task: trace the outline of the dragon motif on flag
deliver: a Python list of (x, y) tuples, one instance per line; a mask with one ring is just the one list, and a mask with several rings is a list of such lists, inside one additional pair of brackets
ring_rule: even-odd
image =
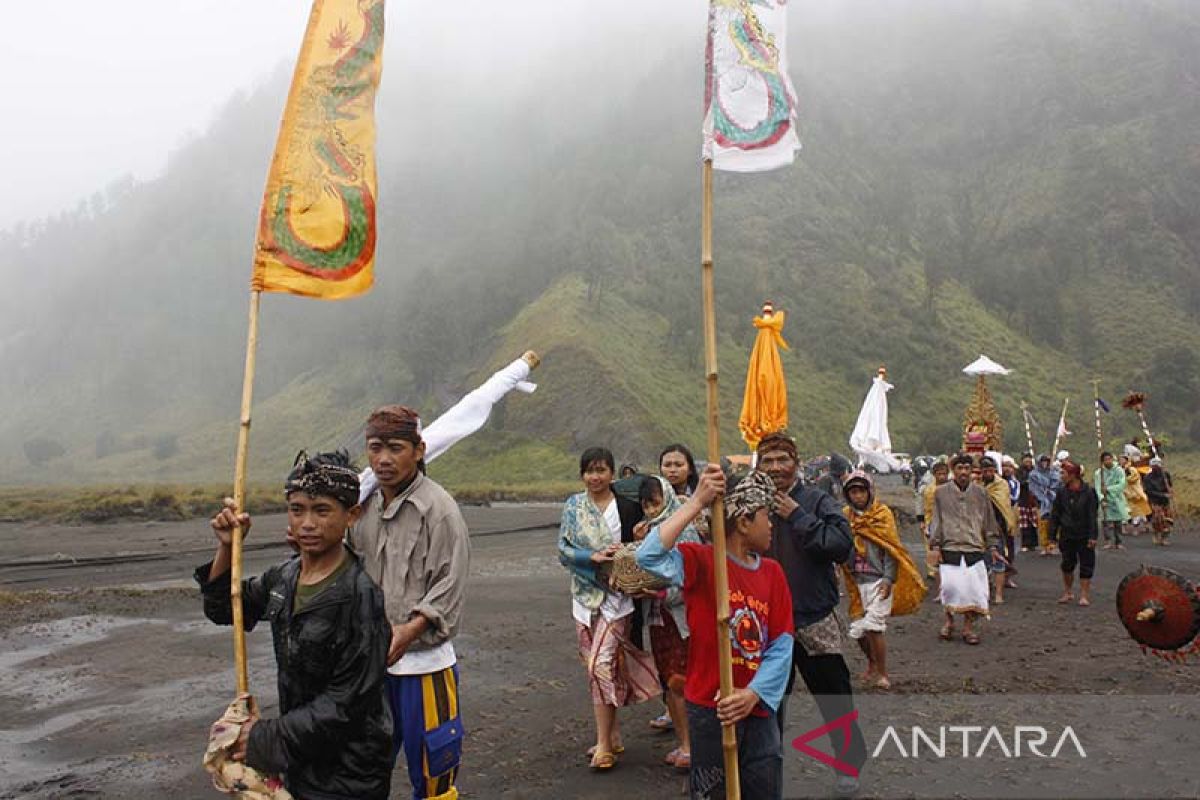
[[(736, 62), (718, 73), (718, 62), (714, 62), (713, 40), (710, 36), (707, 57), (710, 73), (706, 95), (706, 103), (712, 115), (713, 136), (721, 146), (745, 149), (763, 148), (775, 144), (791, 129), (793, 99), (780, 69), (779, 52), (773, 35), (764, 28), (754, 7), (769, 8), (785, 5), (786, 0), (713, 0), (711, 12), (714, 16), (714, 24), (718, 23), (727, 29), (727, 40), (736, 50)], [(751, 81), (761, 82), (766, 101), (763, 115), (757, 119), (742, 119), (722, 97), (722, 90), (743, 90)]]
[[(306, 81), (294, 87), (292, 137), (294, 151), (286, 156), (284, 179), (263, 205), (260, 231), (263, 247), (286, 266), (310, 276), (331, 281), (346, 280), (372, 261), (376, 243), (373, 167), (367, 154), (351, 140), (346, 129), (369, 111), (376, 79), (374, 72), (383, 40), (384, 0), (358, 0), (363, 30), (356, 41), (350, 42), (347, 25), (343, 20), (322, 44), (331, 51), (345, 51), (333, 63), (314, 65)], [(331, 243), (317, 243), (307, 240), (294, 223), (295, 216), (313, 208), (325, 195), (340, 202), (342, 213), (341, 237)]]

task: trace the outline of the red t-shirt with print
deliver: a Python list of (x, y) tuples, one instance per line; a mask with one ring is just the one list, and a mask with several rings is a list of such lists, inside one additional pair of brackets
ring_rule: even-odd
[[(756, 569), (746, 568), (732, 559), (727, 559), (731, 624), (733, 683), (735, 688), (745, 688), (755, 676), (769, 642), (784, 634), (793, 632), (791, 596), (782, 567), (773, 559), (761, 557)], [(683, 590), (690, 633), (685, 695), (687, 701), (707, 707), (715, 707), (720, 684), (717, 651), (717, 632), (714, 588), (713, 549), (709, 544), (682, 543), (677, 546), (683, 558), (684, 568)], [(766, 717), (767, 712), (760, 706), (752, 713)]]

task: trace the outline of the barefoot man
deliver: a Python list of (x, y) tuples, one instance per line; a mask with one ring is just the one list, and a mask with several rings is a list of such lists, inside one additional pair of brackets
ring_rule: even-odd
[(1058, 602), (1062, 604), (1069, 603), (1074, 599), (1072, 589), (1075, 568), (1078, 563), (1080, 583), (1080, 606), (1090, 606), (1090, 589), (1096, 561), (1095, 550), (1098, 534), (1098, 501), (1096, 493), (1082, 479), (1082, 471), (1079, 465), (1069, 460), (1062, 463), (1061, 468), (1065, 486), (1056, 496), (1051, 513), (1051, 535), (1057, 539), (1061, 555), (1061, 567), (1064, 590)]

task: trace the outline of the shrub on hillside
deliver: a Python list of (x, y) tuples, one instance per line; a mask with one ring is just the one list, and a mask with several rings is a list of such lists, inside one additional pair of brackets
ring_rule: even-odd
[(23, 446), (24, 454), (31, 465), (41, 466), (51, 460), (65, 455), (66, 451), (62, 444), (52, 439), (44, 437), (36, 437), (25, 442)]

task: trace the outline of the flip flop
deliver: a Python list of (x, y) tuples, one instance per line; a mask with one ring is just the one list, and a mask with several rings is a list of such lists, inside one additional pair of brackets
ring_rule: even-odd
[(943, 626), (939, 633), (939, 638), (944, 641), (952, 641), (954, 634), (953, 626)]

